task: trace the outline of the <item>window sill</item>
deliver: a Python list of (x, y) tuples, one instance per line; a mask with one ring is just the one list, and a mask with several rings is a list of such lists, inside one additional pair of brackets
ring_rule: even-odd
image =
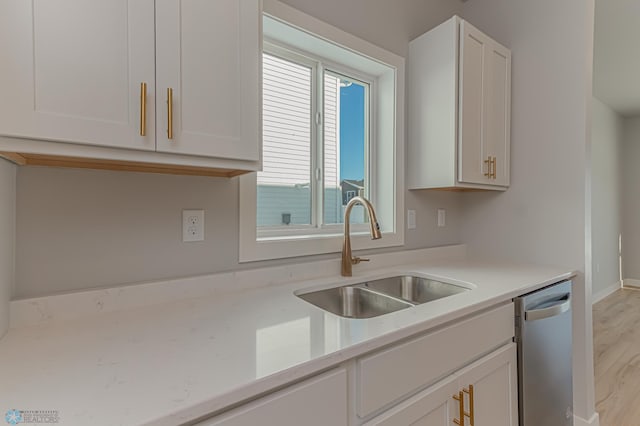
[[(240, 263), (315, 255), (342, 252), (343, 234), (325, 234), (323, 235), (314, 235), (296, 236), (288, 238), (284, 237), (270, 237), (241, 242), (240, 247), (239, 259)], [(371, 249), (400, 246), (404, 245), (404, 233), (383, 233), (381, 239), (373, 241), (368, 233), (351, 234), (352, 250)]]

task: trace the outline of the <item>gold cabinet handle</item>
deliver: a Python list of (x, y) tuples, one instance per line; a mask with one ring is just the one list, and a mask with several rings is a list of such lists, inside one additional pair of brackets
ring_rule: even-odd
[(487, 172), (485, 173), (484, 174), (485, 177), (491, 178), (492, 176), (492, 158), (490, 155), (487, 160), (484, 160), (484, 162), (487, 166)]
[(462, 391), (460, 391), (457, 395), (453, 394), (453, 399), (459, 402), (459, 416), (458, 418), (454, 418), (453, 421), (456, 425), (460, 426), (464, 426), (465, 424), (465, 420), (464, 399), (464, 395)]
[(146, 119), (147, 87), (147, 83), (143, 81), (140, 85), (140, 136), (146, 136)]
[(464, 414), (469, 418), (470, 426), (474, 426), (475, 417), (474, 412), (474, 387), (473, 385), (469, 385), (468, 390), (467, 388), (463, 388), (463, 392), (469, 395), (469, 412)]
[(492, 159), (493, 168), (492, 166), (492, 177), (493, 179), (497, 179), (497, 159), (498, 158), (494, 157)]
[(168, 139), (173, 139), (173, 89), (168, 87), (167, 92), (167, 106), (168, 120), (168, 124), (167, 131)]

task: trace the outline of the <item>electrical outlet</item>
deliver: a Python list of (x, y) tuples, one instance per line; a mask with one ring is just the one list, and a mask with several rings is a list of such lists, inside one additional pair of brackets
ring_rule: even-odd
[(183, 210), (183, 242), (191, 242), (204, 241), (205, 237), (204, 228), (204, 210)]

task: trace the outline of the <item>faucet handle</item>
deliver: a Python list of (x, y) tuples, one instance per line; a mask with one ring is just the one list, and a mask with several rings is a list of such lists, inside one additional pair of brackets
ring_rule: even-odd
[(361, 262), (368, 262), (371, 260), (367, 258), (361, 258), (356, 256), (352, 258), (352, 263), (355, 264), (359, 264)]

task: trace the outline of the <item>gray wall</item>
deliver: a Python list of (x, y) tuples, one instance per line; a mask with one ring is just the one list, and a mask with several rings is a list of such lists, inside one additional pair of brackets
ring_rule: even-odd
[(465, 196), (462, 240), (468, 244), (472, 253), (482, 254), (486, 253), (519, 261), (563, 265), (581, 272), (574, 285), (574, 396), (575, 414), (588, 421), (594, 413), (593, 363), (591, 307), (591, 272), (588, 237), (590, 210), (588, 185), (593, 42), (593, 0), (548, 0), (526, 1), (500, 0), (472, 0), (465, 3), (462, 17), (512, 49), (512, 115), (511, 188), (504, 193), (478, 193)]
[(408, 51), (408, 41), (418, 36), (449, 18), (454, 14), (460, 14), (463, 4), (461, 0), (371, 0), (280, 0), (283, 2), (321, 20), (406, 58)]
[(623, 279), (629, 279), (640, 280), (640, 217), (638, 213), (640, 209), (640, 169), (638, 165), (640, 158), (640, 117), (625, 118), (622, 154), (622, 169), (623, 173), (622, 184), (622, 219), (623, 223), (622, 228), (622, 249)]
[(596, 294), (615, 284), (619, 285), (620, 276), (619, 259), (619, 238), (621, 231), (622, 215), (621, 206), (621, 170), (623, 135), (623, 118), (607, 105), (594, 97), (593, 102), (592, 131), (592, 156), (591, 160), (592, 180), (592, 253), (593, 294)]
[(15, 225), (15, 196), (16, 170), (15, 166), (4, 160), (0, 159), (0, 337), (2, 337), (8, 328), (9, 324), (9, 303), (14, 281), (14, 247)]
[[(252, 267), (262, 266), (266, 263), (238, 264), (238, 185), (236, 179), (228, 180), (209, 178), (169, 176), (116, 172), (71, 170), (32, 167), (18, 169), (16, 286), (13, 298), (22, 298), (103, 286), (109, 286)], [(375, 0), (339, 1), (285, 0), (288, 4), (353, 34), (401, 55), (406, 56), (409, 40), (433, 27), (459, 11), (462, 3), (458, 0), (399, 1)], [(405, 249), (460, 243), (460, 194), (419, 192), (406, 192), (406, 207), (417, 211), (418, 228), (407, 232)], [(181, 243), (181, 210), (185, 208), (204, 208), (206, 217), (206, 241), (202, 243)], [(447, 228), (436, 228), (436, 208), (447, 208)], [(299, 261), (293, 260), (269, 262), (275, 264)], [(315, 258), (339, 257), (334, 254)]]

